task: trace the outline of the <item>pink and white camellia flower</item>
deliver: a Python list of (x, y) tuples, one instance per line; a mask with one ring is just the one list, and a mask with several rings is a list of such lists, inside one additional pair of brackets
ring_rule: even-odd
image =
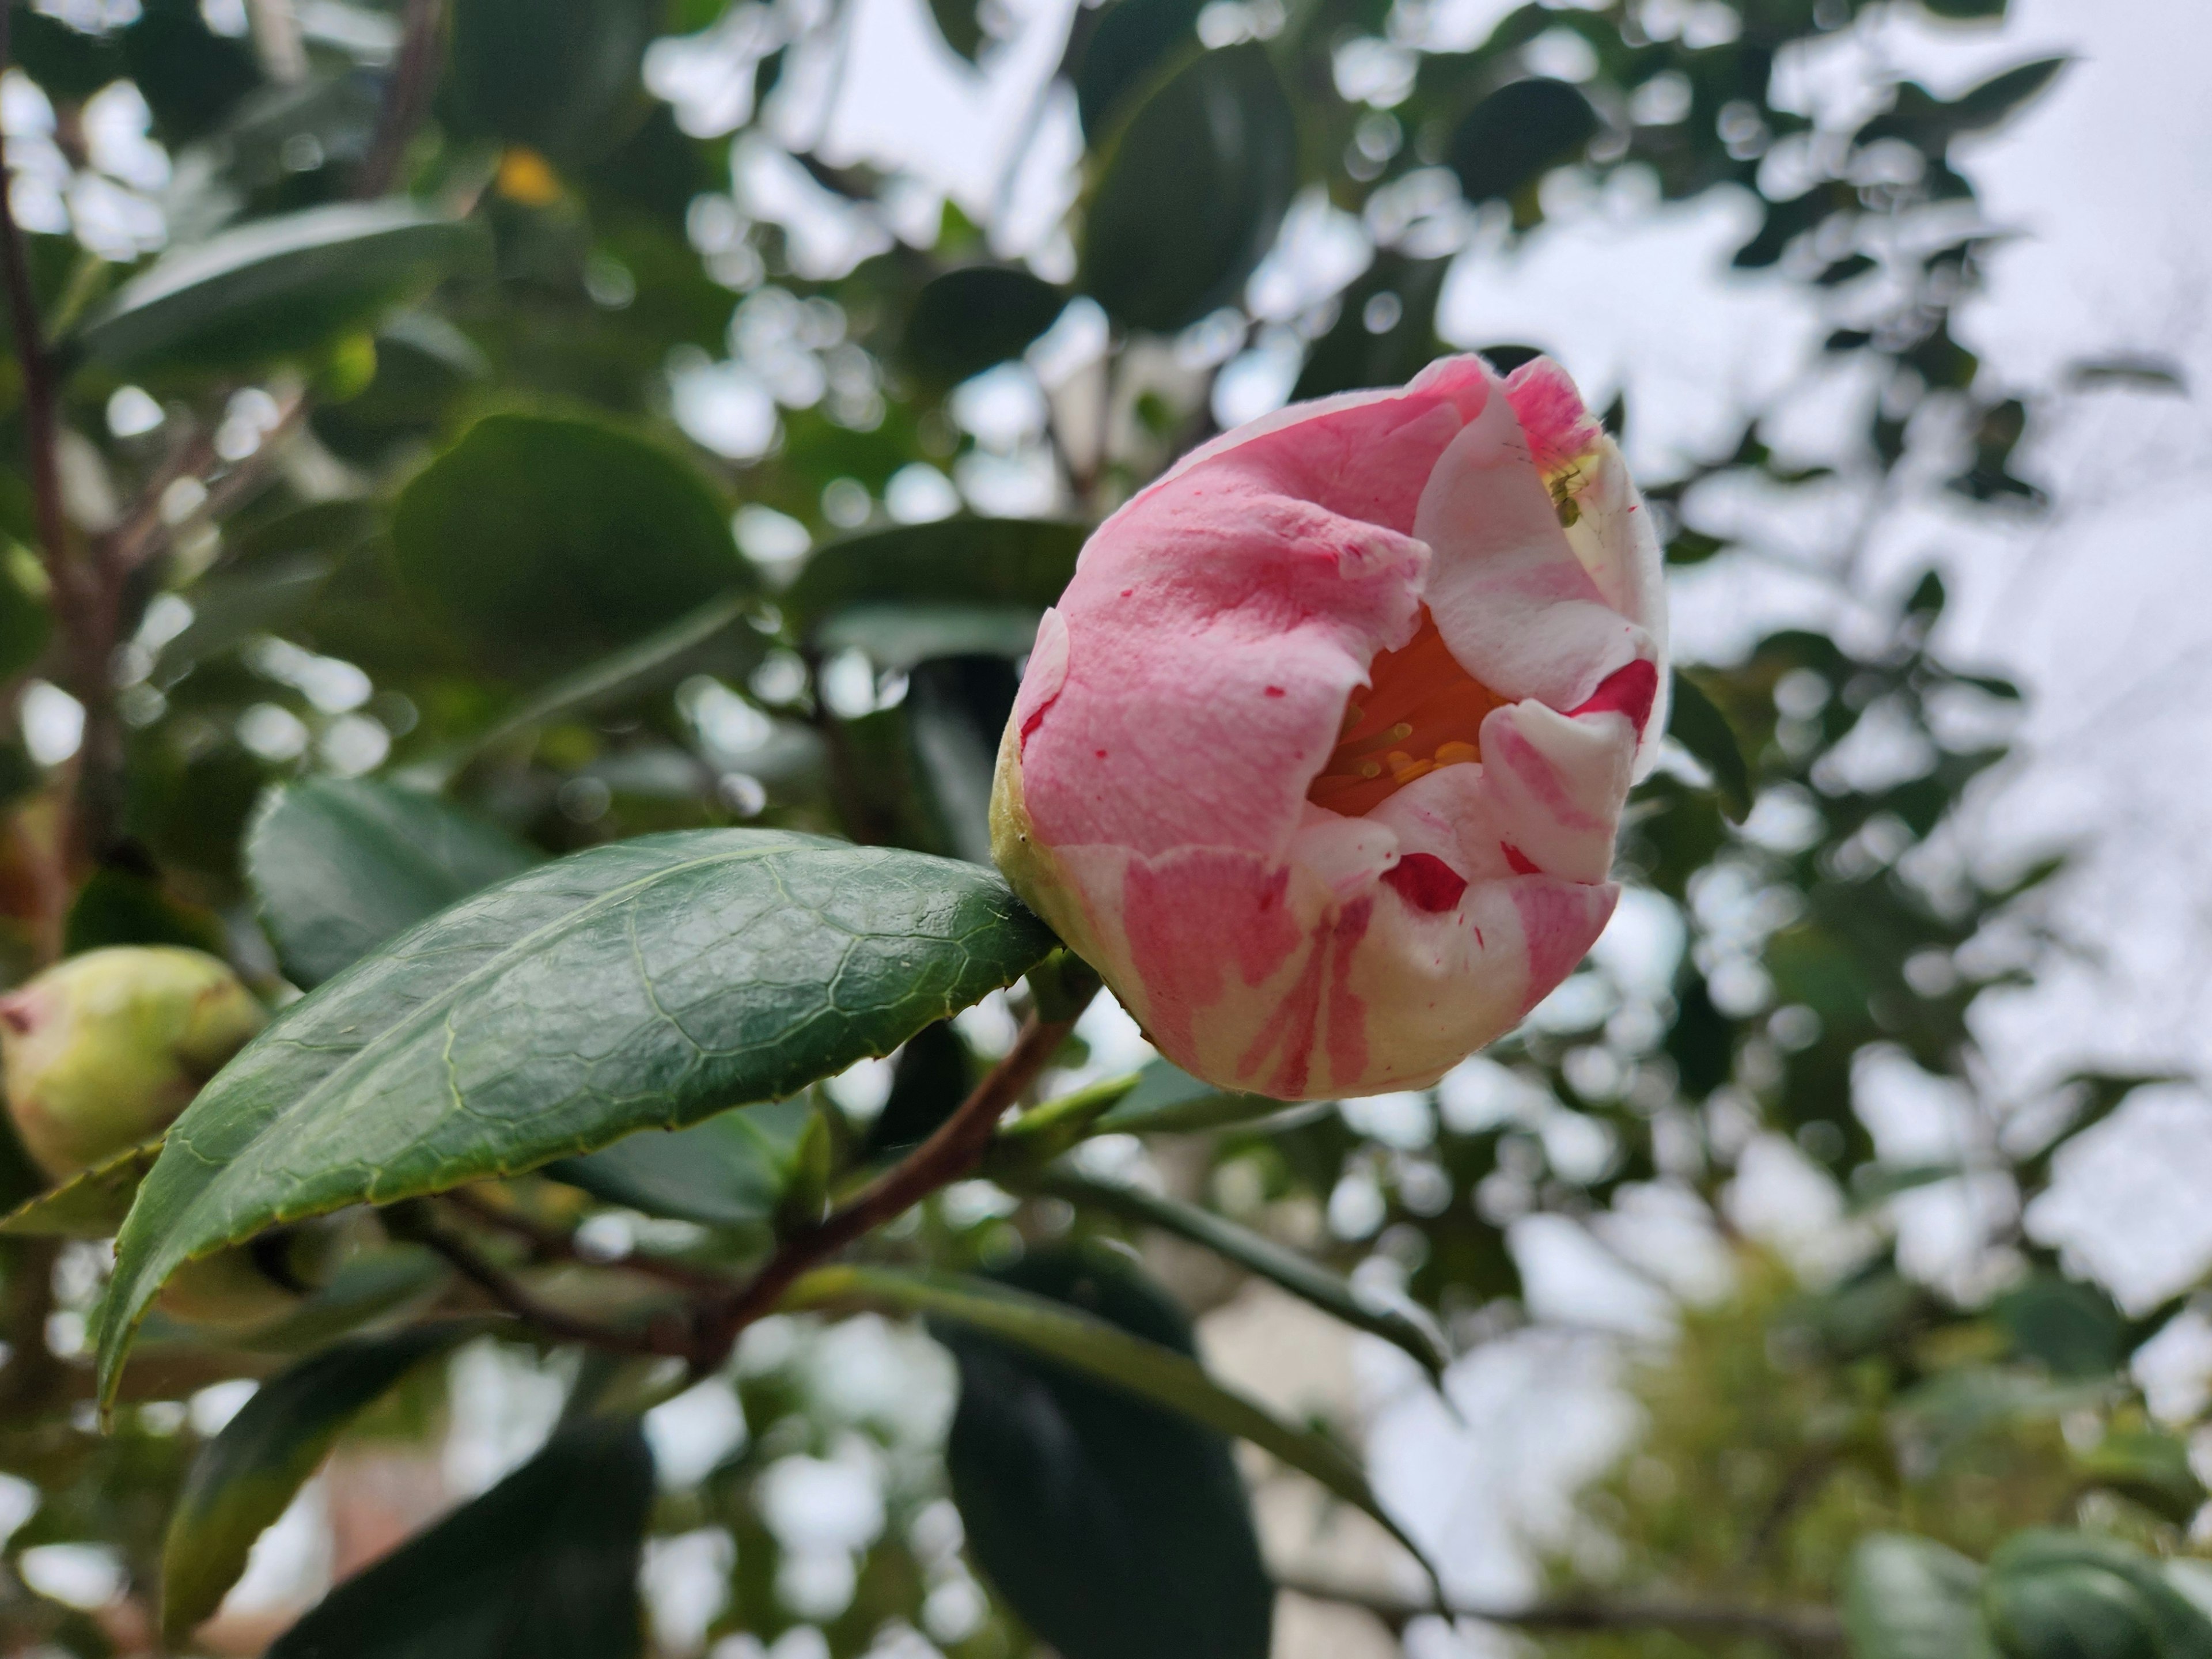
[(1512, 1027), (1576, 966), (1606, 925), (1619, 896), (1609, 874), (1620, 811), (1664, 727), (1665, 623), (1660, 548), (1621, 459), (1560, 368), (1539, 358), (1503, 380), (1477, 356), (1440, 360), (1401, 390), (1351, 393), (1287, 408), (1199, 448), (1109, 519), (1089, 540), (1060, 604), (1044, 616), (1000, 751), (993, 805), (994, 855), (1018, 891), (1096, 969), (1168, 1058), (1213, 1085), (1293, 1100), (1422, 1086)]

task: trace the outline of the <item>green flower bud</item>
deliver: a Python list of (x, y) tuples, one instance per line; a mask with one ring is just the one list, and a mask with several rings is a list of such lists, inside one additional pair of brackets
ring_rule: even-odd
[(0, 1000), (0, 1069), (16, 1132), (28, 1153), (47, 1174), (58, 1181), (153, 1137), (174, 1120), (205, 1082), (263, 1027), (267, 1013), (227, 964), (204, 953), (184, 948), (128, 946), (93, 951), (57, 964)]

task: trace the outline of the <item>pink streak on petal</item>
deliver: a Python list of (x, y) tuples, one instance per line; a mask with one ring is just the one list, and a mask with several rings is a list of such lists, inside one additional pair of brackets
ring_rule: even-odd
[(1367, 932), (1375, 901), (1364, 897), (1345, 907), (1334, 928), (1328, 1012), (1328, 1040), (1333, 1085), (1340, 1088), (1351, 1085), (1366, 1072), (1369, 1061), (1365, 1004), (1352, 989), (1352, 960), (1354, 953)]
[(1522, 1010), (1523, 1016), (1561, 982), (1587, 953), (1610, 918), (1619, 896), (1618, 886), (1567, 883), (1548, 879), (1524, 879), (1513, 884), (1511, 896), (1521, 921), (1528, 953), (1528, 986)]
[(1530, 455), (1539, 470), (1549, 475), (1559, 471), (1596, 447), (1603, 429), (1589, 415), (1573, 381), (1560, 367), (1547, 357), (1538, 357), (1517, 368), (1506, 380), (1506, 396), (1528, 441)]
[(1562, 826), (1573, 830), (1595, 830), (1604, 827), (1577, 804), (1552, 762), (1508, 720), (1486, 720), (1482, 732), (1486, 752), (1507, 767)]
[(1238, 1079), (1250, 1079), (1279, 1041), (1285, 1042), (1285, 1054), (1269, 1084), (1269, 1091), (1285, 1099), (1304, 1094), (1320, 1004), (1322, 975), (1327, 964), (1327, 946), (1330, 927), (1328, 915), (1315, 927), (1304, 969), (1237, 1063)]
[(1517, 848), (1509, 842), (1500, 844), (1509, 867), (1517, 874), (1541, 874), (1540, 867)]
[(1448, 913), (1455, 908), (1469, 883), (1439, 856), (1416, 851), (1401, 856), (1398, 863), (1382, 874), (1381, 879), (1413, 908), (1429, 914)]
[(1602, 682), (1588, 702), (1568, 712), (1571, 718), (1618, 712), (1627, 715), (1640, 735), (1650, 719), (1658, 689), (1658, 673), (1656, 663), (1639, 659), (1614, 672)]
[(1249, 854), (1197, 849), (1155, 863), (1132, 860), (1124, 878), (1123, 917), (1133, 964), (1146, 994), (1148, 1021), (1156, 1041), (1173, 1057), (1193, 1051), (1193, 1019), (1224, 994), (1224, 966), (1232, 963), (1247, 985), (1258, 986), (1279, 970), (1300, 942), (1300, 927), (1285, 903), (1290, 872), (1286, 866), (1271, 869)]

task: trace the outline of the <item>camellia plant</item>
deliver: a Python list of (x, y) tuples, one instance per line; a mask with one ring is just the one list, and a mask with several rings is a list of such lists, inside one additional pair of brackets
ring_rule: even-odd
[[(1, 1047), (12, 1134), (0, 1139), (0, 1646), (11, 1653), (623, 1658), (644, 1653), (1265, 1659), (1283, 1588), (1351, 1607), (1376, 1640), (1464, 1616), (1588, 1653), (1851, 1651), (1860, 1659), (2212, 1654), (2187, 1447), (2128, 1381), (2127, 1357), (2182, 1307), (2124, 1310), (2017, 1222), (2065, 1145), (2147, 1079), (2083, 1076), (2000, 1112), (1967, 1020), (1979, 994), (2033, 975), (2044, 866), (1991, 876), (1960, 854), (1961, 801), (1999, 759), (2015, 687), (1946, 659), (1940, 579), (1864, 593), (1847, 552), (1818, 573), (1856, 606), (1850, 635), (1778, 631), (1721, 665), (1670, 660), (1665, 577), (1769, 551), (1716, 500), (1838, 489), (1878, 511), (1922, 477), (1996, 512), (2038, 506), (2013, 459), (2038, 404), (1951, 336), (1990, 238), (1951, 145), (2005, 119), (2061, 67), (2022, 64), (1948, 99), (1899, 82), (1838, 126), (1778, 97), (1777, 67), (1902, 13), (2002, 46), (2002, 0), (1642, 0), (1510, 9), (1475, 40), (1414, 0), (1110, 0), (1042, 21), (933, 0), (927, 51), (964, 85), (1058, 31), (1001, 179), (963, 194), (838, 137), (869, 8), (744, 0), (151, 0), (0, 9), (0, 242), (10, 356), (0, 384)], [(1240, 1285), (1310, 1306), (1434, 1384), (1528, 1323), (1516, 1240), (1551, 1222), (1657, 1280), (1668, 1262), (1613, 1225), (1656, 1204), (1698, 1218), (1736, 1285), (1626, 1369), (1647, 1417), (1638, 1450), (1577, 1500), (1606, 1540), (1526, 1602), (1474, 1599), (1471, 1566), (1376, 1494), (1350, 1423), (1270, 1407), (1202, 1364), (1193, 1321)], [(1786, 454), (1752, 412), (1725, 451), (1631, 482), (1624, 399), (1589, 410), (1565, 364), (1438, 318), (1447, 270), (1504, 257), (1601, 191), (1750, 209), (1735, 263), (1832, 313), (1823, 356), (1874, 387), (1838, 456)], [(518, 1468), (347, 1558), (322, 1601), (260, 1624), (231, 1592), (327, 1459), (422, 1446), (459, 1414), (471, 1354), (557, 1388), (559, 1419)], [(1723, 1196), (1754, 1147), (1786, 1150), (1857, 1230), (1844, 1267), (1797, 1274), (1728, 1224)], [(1397, 1584), (1303, 1573), (1264, 1548), (1246, 1480), (1264, 1466), (1400, 1553)], [(1959, 1164), (1885, 1162), (1852, 1104), (1855, 1069), (1911, 1065), (1972, 1103)], [(1948, 1182), (2004, 1188), (1969, 1283), (1934, 1290), (1899, 1270), (1891, 1200)], [(817, 1385), (848, 1338), (904, 1356), (923, 1379), (866, 1411)], [(875, 1483), (827, 1548), (790, 1522), (789, 1488), (850, 1464)], [(693, 1629), (641, 1617), (640, 1569), (691, 1551), (714, 1584)], [(644, 1425), (686, 1400), (743, 1421), (710, 1468), (682, 1468)], [(1060, 155), (1070, 198), (1026, 233), (1035, 170)], [(1869, 731), (1918, 757), (1899, 775), (1853, 761)], [(1601, 943), (1616, 915), (1653, 945), (1640, 969)], [(1361, 253), (1311, 275), (1320, 230)], [(957, 1397), (913, 1430), (935, 1376)]]

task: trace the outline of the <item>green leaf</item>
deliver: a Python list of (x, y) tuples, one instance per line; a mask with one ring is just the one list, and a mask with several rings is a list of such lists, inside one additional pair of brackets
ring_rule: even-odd
[(580, 1158), (557, 1160), (542, 1172), (603, 1200), (647, 1214), (722, 1229), (765, 1224), (772, 1216), (788, 1179), (794, 1156), (812, 1113), (803, 1097), (725, 1113), (675, 1133), (641, 1133)]
[(976, 0), (930, 0), (930, 12), (944, 40), (957, 54), (972, 64), (975, 60), (984, 36), (977, 15)]
[(1992, 1555), (1983, 1589), (1984, 1611), (2000, 1650), (2010, 1659), (2204, 1659), (2212, 1655), (2212, 1620), (2173, 1586), (2157, 1560), (2117, 1541), (2082, 1533), (2038, 1529), (2014, 1535)]
[(104, 1388), (113, 1389), (135, 1322), (178, 1265), (274, 1224), (362, 1202), (388, 1203), (592, 1152), (639, 1129), (684, 1127), (735, 1105), (784, 1097), (864, 1057), (885, 1054), (918, 1030), (1012, 981), (1050, 949), (1052, 938), (994, 874), (949, 860), (775, 830), (707, 830), (656, 836), (595, 848), (516, 877), (435, 916), (289, 1007), (200, 1094), (179, 1121), (122, 1234), (102, 1345)]
[(1862, 1539), (1852, 1552), (1843, 1586), (1840, 1607), (1852, 1659), (1994, 1659), (1995, 1651), (1984, 1627), (1978, 1600), (1984, 1571), (1978, 1564), (1931, 1540), (1899, 1533), (1875, 1533)]
[(560, 1432), (537, 1457), (496, 1486), (334, 1590), (269, 1650), (269, 1659), (631, 1659), (642, 1644), (635, 1582), (654, 1486), (652, 1458), (636, 1420), (587, 1419)]
[(454, 1322), (337, 1344), (264, 1382), (218, 1434), (199, 1449), (172, 1511), (162, 1559), (162, 1632), (172, 1644), (180, 1644), (215, 1611), (244, 1571), (254, 1540), (283, 1513), (347, 1424), (418, 1364), (484, 1328), (476, 1322)]
[(1482, 100), (1459, 122), (1449, 142), (1447, 158), (1469, 203), (1517, 197), (1548, 169), (1573, 159), (1598, 130), (1598, 118), (1583, 93), (1566, 82), (1539, 76), (1509, 82)]
[(310, 989), (436, 911), (540, 861), (536, 851), (441, 799), (370, 780), (319, 780), (277, 787), (266, 798), (248, 833), (244, 851), (247, 878), (289, 976)]
[(1066, 304), (1066, 294), (1024, 270), (976, 264), (945, 272), (926, 283), (916, 296), (904, 331), (904, 353), (916, 369), (935, 384), (948, 386), (1018, 356), (1049, 327)]
[(836, 611), (815, 633), (817, 648), (826, 655), (848, 647), (860, 650), (878, 670), (907, 672), (930, 659), (972, 655), (998, 656), (1010, 661), (1026, 653), (1033, 644), (1042, 611), (1027, 605), (922, 604), (863, 603)]
[(1056, 602), (1071, 576), (1086, 532), (1078, 525), (1052, 521), (958, 518), (880, 531), (827, 545), (815, 554), (782, 598), (782, 607), (803, 635), (811, 638), (831, 617), (848, 610), (984, 606), (1041, 611)]
[(1884, 138), (1901, 138), (1934, 156), (1941, 156), (1954, 137), (1996, 126), (2048, 86), (2072, 60), (2063, 56), (2022, 64), (1971, 88), (1955, 100), (1940, 100), (1915, 82), (1900, 84), (1893, 108), (1869, 120), (1856, 135), (1858, 143), (1871, 143)]
[(2119, 1364), (2127, 1340), (2126, 1320), (2109, 1296), (2095, 1286), (2048, 1273), (2037, 1273), (2008, 1291), (1992, 1304), (1989, 1312), (2021, 1355), (2039, 1362), (2057, 1378), (2085, 1381), (2106, 1376)]
[(1046, 1172), (1039, 1187), (1076, 1205), (1099, 1208), (1128, 1221), (1160, 1229), (1215, 1253), (1310, 1304), (1343, 1322), (1396, 1346), (1439, 1382), (1451, 1358), (1435, 1333), (1401, 1310), (1366, 1304), (1344, 1279), (1263, 1236), (1210, 1212), (1128, 1185), (1095, 1180), (1064, 1166)]
[(939, 845), (953, 854), (981, 866), (992, 864), (989, 809), (1000, 741), (1019, 689), (1012, 662), (1000, 656), (978, 654), (920, 662), (911, 669), (905, 708), (908, 734), (922, 787), (939, 829)]
[(1739, 738), (1719, 707), (1695, 680), (1678, 668), (1674, 672), (1668, 733), (1684, 746), (1712, 775), (1715, 792), (1728, 818), (1740, 823), (1750, 811), (1751, 775)]
[[(1031, 1628), (1067, 1659), (1264, 1659), (1269, 1650), (1274, 1595), (1254, 1528), (1249, 1503), (1225, 1435), (998, 1338), (982, 1336), (948, 1322), (938, 1328), (960, 1364), (961, 1392), (945, 1453), (946, 1468), (975, 1560)], [(1193, 1335), (1182, 1312), (1127, 1261), (1097, 1247), (1033, 1253), (1000, 1277), (1054, 1316), (1080, 1318), (1124, 1343), (1195, 1368)]]
[(1079, 12), (1071, 36), (1066, 64), (1077, 92), (1080, 123), (1094, 149), (1104, 139), (1129, 99), (1161, 79), (1165, 68), (1194, 55), (1200, 47), (1194, 26), (1206, 0), (1115, 0), (1111, 3)]
[(641, 121), (647, 109), (639, 72), (645, 48), (659, 32), (668, 8), (659, 0), (467, 0), (455, 8), (450, 50), (454, 102), (465, 130), (538, 150), (561, 165), (576, 165), (613, 149)]
[(1147, 1063), (1137, 1088), (1097, 1122), (1096, 1131), (1102, 1133), (1197, 1133), (1271, 1115), (1285, 1110), (1285, 1103), (1267, 1097), (1225, 1092), (1190, 1075), (1164, 1059)]
[(2117, 1492), (2175, 1524), (2185, 1528), (2206, 1501), (2206, 1489), (2192, 1468), (2187, 1444), (2176, 1436), (2157, 1430), (2109, 1431), (2093, 1449), (2076, 1455), (2076, 1464), (2087, 1482)]
[(1397, 386), (1410, 380), (1441, 351), (1435, 329), (1435, 311), (1449, 258), (1416, 258), (1387, 249), (1342, 295), (1338, 319), (1314, 347), (1291, 395), (1297, 401), (1362, 388)]
[(868, 1127), (860, 1149), (865, 1158), (882, 1157), (920, 1146), (951, 1115), (973, 1087), (975, 1068), (965, 1043), (950, 1021), (924, 1028), (902, 1048), (894, 1063), (892, 1085), (883, 1108)]
[(159, 1139), (130, 1149), (82, 1171), (59, 1185), (40, 1194), (0, 1219), (0, 1233), (7, 1236), (101, 1239), (113, 1237), (128, 1212), (142, 1182), (160, 1153)]
[(796, 1282), (782, 1305), (796, 1310), (845, 1301), (866, 1301), (954, 1322), (1003, 1339), (1222, 1432), (1248, 1440), (1375, 1519), (1419, 1559), (1421, 1551), (1379, 1504), (1358, 1466), (1333, 1442), (1316, 1433), (1287, 1425), (1248, 1399), (1218, 1384), (1188, 1356), (1131, 1335), (1103, 1320), (1018, 1289), (952, 1274), (840, 1267), (816, 1270)]
[(1087, 213), (1081, 286), (1125, 325), (1162, 332), (1178, 330), (1236, 300), (1246, 278), (1270, 247), (1295, 185), (1297, 134), (1294, 115), (1266, 49), (1253, 43), (1205, 52), (1139, 105), (1113, 145)]
[(701, 473), (657, 444), (597, 421), (509, 414), (483, 419), (401, 492), (393, 515), (394, 569), (406, 591), (457, 628), (495, 670), (530, 680), (544, 680), (642, 639), (735, 591), (750, 590), (750, 568), (737, 553), (724, 504)]
[(758, 635), (743, 623), (752, 602), (749, 593), (734, 592), (717, 597), (644, 639), (559, 678), (526, 697), (445, 763), (448, 771), (511, 738), (566, 715), (602, 707), (655, 690), (692, 672), (721, 671), (731, 678), (743, 678), (765, 652)]
[(126, 284), (82, 326), (80, 341), (94, 358), (118, 374), (168, 370), (208, 372), (238, 369), (315, 350), (361, 329), (453, 274), (482, 268), (488, 246), (482, 229), (403, 202), (324, 205), (253, 222), (173, 252)]

